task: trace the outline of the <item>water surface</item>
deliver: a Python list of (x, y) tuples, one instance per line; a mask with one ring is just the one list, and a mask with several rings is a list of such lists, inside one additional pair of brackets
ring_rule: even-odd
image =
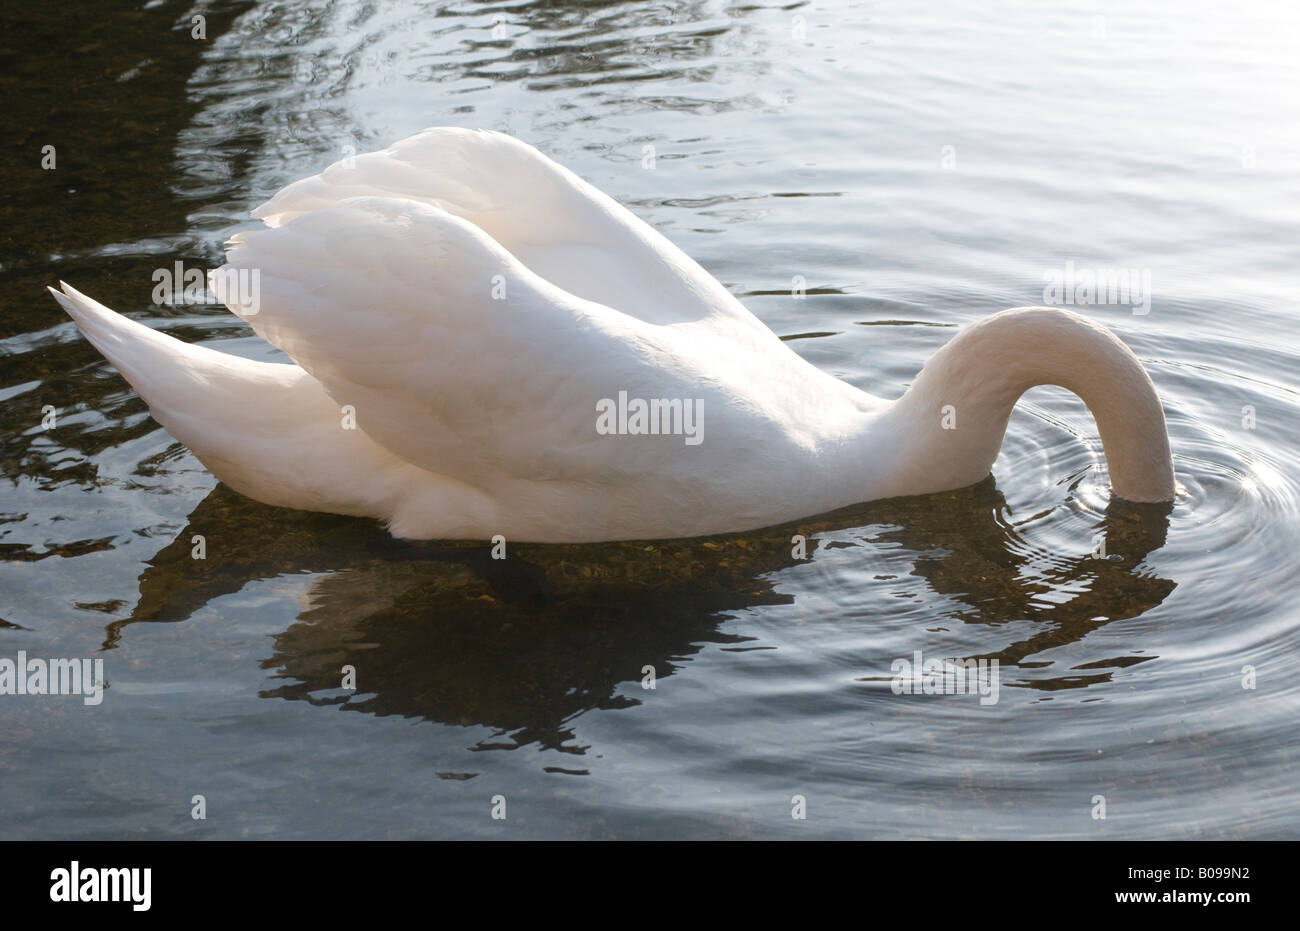
[[(102, 657), (109, 688), (95, 708), (74, 697), (0, 696), (0, 836), (12, 838), (832, 837), (1293, 838), (1300, 834), (1296, 731), (1300, 420), (1296, 285), (1300, 163), (1299, 16), (1284, 4), (1133, 3), (1099, 16), (1092, 4), (611, 2), (62, 4), (5, 3), (0, 55), (6, 186), (0, 228), (0, 656)], [(1083, 403), (1059, 389), (1035, 388), (1016, 410), (992, 478), (961, 492), (867, 505), (770, 531), (712, 540), (572, 547), (515, 546), (498, 562), (485, 544), (393, 542), (374, 522), (266, 508), (225, 489), (149, 418), (145, 406), (42, 291), (58, 278), (180, 339), (259, 359), (283, 359), (222, 307), (154, 305), (155, 269), (220, 264), (221, 243), (282, 184), (434, 124), (494, 128), (517, 134), (616, 197), (698, 259), (800, 354), (870, 393), (895, 398), (956, 328), (1008, 306), (1040, 303), (1052, 271), (1129, 268), (1150, 275), (1150, 304), (1075, 307), (1114, 329), (1147, 365), (1165, 404), (1182, 495), (1167, 509), (1110, 502), (1099, 440)], [(967, 695), (895, 695), (892, 662), (924, 656), (999, 659), (998, 702)], [(791, 556), (793, 534), (807, 536), (809, 560)], [(341, 666), (357, 667), (357, 690), (341, 689)]]

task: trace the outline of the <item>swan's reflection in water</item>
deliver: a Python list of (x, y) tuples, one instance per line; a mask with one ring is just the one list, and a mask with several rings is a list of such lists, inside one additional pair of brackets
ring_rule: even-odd
[[(108, 626), (106, 648), (112, 648), (135, 622), (181, 622), (215, 599), (256, 580), (304, 572), (321, 573), (305, 596), (296, 622), (274, 637), (275, 652), (261, 663), (281, 683), (260, 694), (382, 715), (398, 715), (456, 725), (485, 725), (499, 735), (480, 747), (531, 744), (577, 752), (569, 725), (580, 712), (636, 705), (625, 684), (640, 682), (647, 665), (662, 679), (707, 643), (738, 643), (748, 639), (722, 629), (730, 613), (754, 606), (795, 603), (780, 571), (804, 564), (792, 554), (791, 536), (804, 533), (812, 560), (844, 552), (819, 548), (818, 534), (860, 527), (864, 541), (915, 552), (913, 573), (957, 607), (946, 618), (992, 627), (1011, 621), (1036, 621), (1035, 632), (984, 655), (1024, 670), (1047, 665), (1034, 654), (1074, 642), (1110, 621), (1136, 616), (1159, 604), (1175, 586), (1137, 564), (1165, 541), (1168, 508), (1115, 503), (1094, 530), (1105, 531), (1110, 559), (1045, 554), (1028, 547), (1006, 515), (1005, 502), (991, 480), (952, 494), (874, 503), (772, 530), (709, 540), (569, 546), (508, 545), (508, 558), (492, 559), (491, 547), (397, 542), (366, 521), (266, 508), (219, 487), (195, 509), (185, 530), (153, 559), (140, 580), (140, 599), (133, 615)], [(1107, 680), (1107, 668), (1136, 662), (1130, 655), (1064, 677), (1030, 679), (1018, 684), (1050, 690)], [(341, 689), (344, 665), (356, 667), (356, 692)], [(205, 537), (207, 559), (191, 558), (196, 534)], [(1073, 594), (1061, 604), (1043, 600), (1055, 590)]]

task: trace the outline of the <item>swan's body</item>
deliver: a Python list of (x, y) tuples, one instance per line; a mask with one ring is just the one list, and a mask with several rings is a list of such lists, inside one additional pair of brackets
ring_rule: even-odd
[[(876, 399), (814, 367), (792, 351), (696, 263), (617, 203), (525, 144), (501, 134), (436, 128), (289, 186), (253, 213), (271, 228), (236, 236), (225, 267), (260, 274), (260, 309), (246, 320), (297, 365), (255, 362), (180, 342), (113, 312), (68, 287), (54, 294), (89, 339), (133, 384), (157, 420), (223, 481), (249, 497), (275, 505), (379, 518), (399, 537), (567, 542), (682, 537), (755, 529), (877, 498), (941, 491), (973, 484), (989, 474), (1016, 398), (1034, 384), (1059, 384), (1082, 396), (1098, 420), (1115, 494), (1134, 501), (1170, 501), (1174, 483), (1163, 413), (1148, 374), (1111, 332), (1073, 313), (1039, 307), (1005, 311), (968, 328), (937, 353), (898, 402)], [(693, 401), (702, 417), (698, 443), (677, 435), (608, 435), (597, 431), (599, 401), (627, 398)]]

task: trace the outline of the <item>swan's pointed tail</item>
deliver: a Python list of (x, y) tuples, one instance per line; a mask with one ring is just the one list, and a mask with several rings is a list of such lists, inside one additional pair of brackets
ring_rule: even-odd
[(249, 497), (274, 505), (347, 514), (388, 517), (393, 490), (406, 469), (360, 431), (340, 429), (339, 409), (316, 380), (297, 365), (253, 361), (178, 340), (115, 312), (60, 281), (62, 291), (49, 289), (89, 341), (118, 369), (147, 404), (154, 419), (195, 454), (215, 476)]
[(238, 426), (242, 432), (257, 424), (248, 422), (250, 415), (256, 416), (257, 408), (238, 410), (251, 402), (266, 400), (264, 390), (284, 385), (293, 367), (255, 362), (178, 340), (117, 313), (60, 281), (61, 290), (48, 289), (87, 338), (130, 383), (148, 405), (155, 420), (197, 453), (211, 444), (205, 441), (204, 431)]

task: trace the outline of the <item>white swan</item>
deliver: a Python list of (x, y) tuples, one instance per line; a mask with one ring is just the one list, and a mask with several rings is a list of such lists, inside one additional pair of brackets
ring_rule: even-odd
[[(1017, 397), (1036, 384), (1059, 384), (1081, 396), (1098, 421), (1114, 495), (1141, 503), (1172, 500), (1175, 486), (1163, 412), (1151, 381), (1135, 356), (1108, 330), (1074, 313), (1041, 307), (1006, 310), (965, 329), (931, 358), (908, 391), (894, 403), (875, 398), (818, 369), (791, 350), (694, 261), (616, 202), (526, 144), (499, 133), (436, 128), (295, 182), (252, 213), (270, 228), (234, 236), (222, 273), (259, 271), (261, 308), (247, 322), (298, 364), (259, 363), (179, 341), (122, 316), (65, 285), (53, 294), (88, 338), (135, 387), (155, 419), (223, 481), (246, 496), (274, 505), (378, 518), (398, 537), (568, 542), (685, 537), (755, 529), (878, 498), (942, 491), (973, 484), (989, 474)], [(628, 399), (679, 399), (703, 416), (694, 436), (602, 433), (597, 421), (622, 391)], [(233, 311), (254, 308), (227, 294)]]

